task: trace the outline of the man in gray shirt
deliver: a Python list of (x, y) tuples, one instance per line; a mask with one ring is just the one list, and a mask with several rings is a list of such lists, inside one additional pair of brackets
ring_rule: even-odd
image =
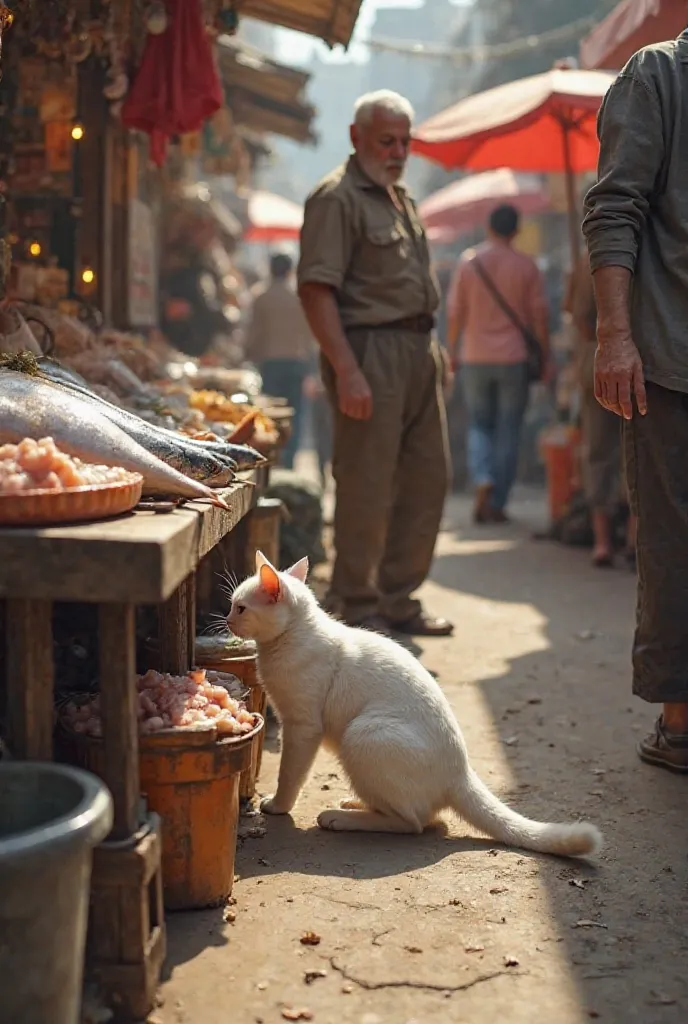
[(595, 392), (599, 403), (622, 418), (626, 467), (631, 504), (638, 517), (638, 560), (639, 590), (636, 632), (633, 653), (635, 695), (664, 707), (652, 734), (639, 744), (638, 754), (646, 762), (688, 773), (688, 32), (678, 39), (646, 48), (632, 58), (607, 95), (600, 113), (598, 131), (601, 145), (599, 179), (586, 198), (585, 228), (598, 308)]

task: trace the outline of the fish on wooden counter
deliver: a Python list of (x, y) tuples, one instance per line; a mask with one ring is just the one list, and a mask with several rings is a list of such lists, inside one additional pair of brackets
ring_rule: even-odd
[(265, 457), (248, 445), (219, 441), (198, 441), (180, 433), (151, 423), (135, 413), (112, 404), (93, 392), (85, 380), (53, 359), (45, 357), (36, 362), (37, 371), (52, 381), (70, 389), (99, 404), (101, 413), (117, 425), (150, 451), (167, 461), (166, 452), (172, 446), (182, 464), (172, 463), (182, 472), (189, 474), (194, 471), (196, 478), (210, 484), (220, 485), (213, 478), (212, 467), (202, 476), (202, 457), (218, 459), (222, 466), (236, 470), (251, 470), (266, 463)]
[(87, 462), (124, 468), (141, 474), (144, 479), (144, 493), (155, 496), (172, 496), (190, 499), (198, 498), (209, 499), (215, 504), (226, 507), (225, 502), (207, 486), (186, 476), (151, 453), (135, 441), (122, 429), (103, 415), (96, 405), (78, 394), (42, 378), (7, 369), (0, 369), (0, 443), (17, 443), (26, 437), (37, 439), (51, 436), (62, 450)]

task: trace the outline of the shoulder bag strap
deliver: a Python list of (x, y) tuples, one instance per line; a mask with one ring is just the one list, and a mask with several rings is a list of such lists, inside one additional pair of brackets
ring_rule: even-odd
[(479, 276), (487, 288), (498, 305), (505, 314), (524, 336), (528, 336), (531, 332), (527, 329), (511, 306), (503, 296), (476, 255), (472, 262)]

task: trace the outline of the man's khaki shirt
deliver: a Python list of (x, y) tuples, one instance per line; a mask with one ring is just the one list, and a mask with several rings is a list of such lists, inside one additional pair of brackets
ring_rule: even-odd
[(324, 179), (309, 196), (305, 205), (298, 276), (299, 284), (312, 283), (327, 285), (334, 289), (344, 328), (382, 325), (416, 316), (434, 314), (439, 304), (439, 290), (432, 266), (425, 232), (414, 203), (402, 185), (394, 186), (400, 209), (395, 204), (387, 191), (367, 177), (354, 156)]

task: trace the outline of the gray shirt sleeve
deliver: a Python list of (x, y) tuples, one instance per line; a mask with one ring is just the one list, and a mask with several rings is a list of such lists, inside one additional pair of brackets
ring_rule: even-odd
[(592, 271), (609, 266), (623, 267), (634, 273), (641, 233), (649, 210), (650, 200), (663, 164), (665, 148), (662, 116), (658, 96), (653, 83), (627, 71), (620, 76), (609, 91), (602, 106), (598, 122), (600, 149), (598, 181), (586, 196), (583, 230), (587, 240)]

